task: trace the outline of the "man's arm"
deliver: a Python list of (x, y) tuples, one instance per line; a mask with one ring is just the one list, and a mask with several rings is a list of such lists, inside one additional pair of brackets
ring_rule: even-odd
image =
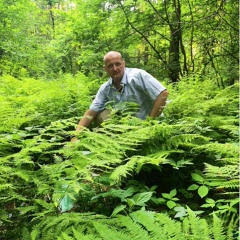
[(92, 110), (88, 109), (83, 116), (79, 122), (77, 127), (76, 130), (77, 131), (81, 130), (85, 127), (89, 127), (93, 121), (96, 117), (98, 113)]
[(165, 90), (161, 92), (155, 100), (153, 106), (152, 110), (151, 111), (149, 116), (153, 118), (160, 116), (160, 115), (162, 112), (166, 104), (167, 96), (168, 96), (168, 92), (169, 91)]
[[(88, 109), (83, 116), (79, 122), (77, 128), (76, 127), (76, 132), (78, 132), (85, 128), (89, 127), (96, 117), (98, 113), (92, 110)], [(74, 142), (78, 139), (75, 137), (71, 139), (71, 142)]]

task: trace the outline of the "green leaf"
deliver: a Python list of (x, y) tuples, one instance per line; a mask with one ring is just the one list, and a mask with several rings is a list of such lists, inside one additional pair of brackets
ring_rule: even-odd
[(235, 204), (239, 203), (239, 198), (231, 200), (230, 205), (230, 207), (234, 206)]
[(178, 218), (187, 216), (187, 213), (185, 212), (178, 212), (174, 217), (174, 218)]
[(164, 198), (157, 198), (156, 200), (157, 204), (164, 204), (166, 201), (166, 199)]
[(202, 186), (198, 189), (198, 193), (201, 198), (205, 197), (208, 193), (209, 191), (208, 187), (207, 187), (204, 185)]
[(162, 193), (162, 196), (167, 199), (171, 199), (171, 198), (170, 194), (166, 193)]
[(178, 206), (174, 208), (174, 211), (179, 212), (186, 212), (186, 209), (185, 208), (181, 206), (179, 208)]
[(194, 180), (198, 182), (203, 183), (204, 179), (203, 177), (198, 174), (194, 173), (191, 174), (191, 175)]
[(198, 189), (200, 187), (196, 184), (191, 184), (193, 185), (189, 186), (187, 190), (192, 191)]
[(51, 209), (55, 206), (51, 203), (48, 203), (45, 201), (41, 199), (35, 199), (36, 204), (37, 203), (46, 209)]
[(111, 217), (112, 217), (116, 216), (119, 212), (123, 211), (126, 207), (125, 205), (120, 205), (116, 207), (113, 211), (111, 215)]
[(216, 205), (212, 204), (204, 204), (200, 206), (203, 208), (208, 208), (211, 207), (212, 208)]
[(133, 200), (135, 201), (135, 205), (142, 206), (148, 201), (149, 201), (152, 196), (152, 192), (145, 192), (143, 193), (139, 193), (133, 196)]
[(130, 199), (126, 199), (127, 201), (128, 206), (131, 207), (137, 204), (135, 202), (133, 199), (129, 198)]
[(178, 190), (174, 189), (170, 192), (170, 196), (171, 198), (175, 196), (176, 196), (177, 192), (177, 191)]
[(210, 198), (206, 198), (206, 200), (205, 201), (210, 204), (215, 204), (215, 200), (214, 200)]
[(157, 189), (158, 187), (158, 185), (155, 185), (151, 187), (150, 190), (151, 191), (153, 191)]
[(133, 187), (129, 187), (128, 189), (123, 192), (123, 195), (122, 200), (125, 198), (129, 197), (130, 195), (131, 197), (134, 192), (134, 188)]
[(175, 202), (170, 200), (170, 201), (167, 202), (167, 206), (171, 209), (175, 207), (176, 205), (176, 203)]

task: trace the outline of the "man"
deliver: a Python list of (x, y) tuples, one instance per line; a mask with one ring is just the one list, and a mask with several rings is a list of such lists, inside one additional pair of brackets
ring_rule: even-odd
[[(133, 102), (139, 105), (139, 109), (135, 116), (144, 120), (148, 116), (152, 118), (158, 117), (162, 112), (166, 103), (168, 92), (164, 86), (157, 80), (152, 76), (145, 71), (140, 69), (132, 68), (125, 68), (125, 63), (120, 53), (115, 51), (109, 51), (104, 57), (104, 68), (107, 73), (110, 77), (110, 79), (102, 85), (99, 89), (95, 98), (87, 111), (79, 122), (76, 131), (79, 131), (85, 127), (89, 127), (94, 120), (101, 114), (103, 113), (106, 107), (106, 103), (111, 102), (117, 105), (121, 103), (128, 102)], [(76, 141), (75, 137), (72, 141)]]

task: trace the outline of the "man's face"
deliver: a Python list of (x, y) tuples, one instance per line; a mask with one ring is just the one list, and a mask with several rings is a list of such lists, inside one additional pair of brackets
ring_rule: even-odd
[(107, 73), (112, 79), (116, 81), (120, 81), (124, 75), (125, 63), (122, 59), (120, 55), (116, 54), (111, 54), (107, 56), (106, 55), (104, 68)]

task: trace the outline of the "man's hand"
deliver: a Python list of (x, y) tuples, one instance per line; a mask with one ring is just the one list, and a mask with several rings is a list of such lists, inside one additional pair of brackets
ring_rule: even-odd
[(164, 91), (160, 93), (156, 99), (155, 98), (154, 104), (149, 116), (153, 118), (160, 116), (166, 104), (166, 101), (168, 96), (168, 92), (169, 91), (165, 90)]
[[(93, 121), (96, 117), (97, 116), (97, 112), (91, 111), (93, 110), (88, 109), (85, 113), (84, 115), (79, 122), (77, 127), (76, 129), (76, 133), (80, 133), (85, 128), (89, 127)], [(76, 142), (78, 139), (77, 137), (73, 137), (70, 141), (72, 143)]]
[(70, 141), (72, 143), (76, 142), (78, 139), (77, 137), (73, 137)]

